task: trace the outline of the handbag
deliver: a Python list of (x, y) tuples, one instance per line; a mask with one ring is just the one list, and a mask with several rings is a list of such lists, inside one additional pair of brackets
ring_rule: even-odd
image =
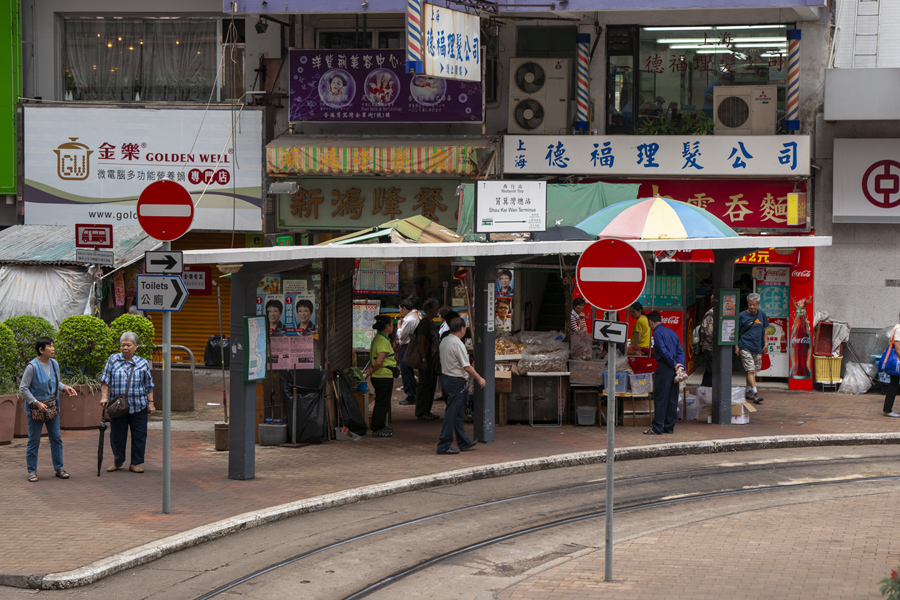
[(110, 418), (118, 418), (126, 415), (129, 411), (129, 406), (127, 401), (127, 397), (130, 387), (130, 383), (135, 366), (132, 364), (126, 384), (126, 389), (124, 395), (118, 395), (111, 399), (106, 408), (106, 412)]
[(892, 336), (889, 346), (886, 349), (879, 360), (878, 365), (878, 372), (883, 372), (893, 376), (900, 376), (900, 361), (894, 348), (894, 336)]
[(407, 366), (414, 369), (424, 370), (428, 364), (425, 357), (420, 355), (419, 347), (417, 341), (417, 336), (412, 336), (407, 346), (407, 350), (404, 356), (403, 363)]
[[(41, 411), (32, 407), (30, 408), (32, 420), (43, 422), (50, 421), (58, 416), (58, 405), (57, 396), (42, 402), (47, 406), (47, 411)], [(58, 375), (51, 361), (51, 368), (53, 371), (56, 391), (58, 396), (58, 384), (59, 386)]]

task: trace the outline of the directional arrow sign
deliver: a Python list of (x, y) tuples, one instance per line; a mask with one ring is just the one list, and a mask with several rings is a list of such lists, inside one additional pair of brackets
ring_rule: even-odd
[(623, 343), (626, 341), (627, 324), (623, 322), (614, 321), (594, 320), (593, 339), (602, 342)]
[(173, 312), (180, 311), (188, 295), (188, 291), (181, 277), (177, 275), (138, 275), (137, 280), (137, 306), (140, 311), (152, 311)]
[(145, 253), (145, 272), (149, 274), (181, 274), (183, 271), (183, 253), (180, 251), (149, 251)]

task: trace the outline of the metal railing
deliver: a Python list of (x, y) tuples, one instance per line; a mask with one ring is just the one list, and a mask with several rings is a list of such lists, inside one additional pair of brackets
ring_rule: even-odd
[[(190, 367), (193, 376), (195, 373), (195, 358), (191, 350), (187, 347), (173, 344), (170, 348), (170, 354), (177, 350), (182, 351), (187, 354), (190, 360)], [(155, 345), (153, 351), (153, 365), (158, 365), (162, 368), (163, 360), (163, 353), (161, 345)], [(172, 366), (179, 363), (172, 362)]]

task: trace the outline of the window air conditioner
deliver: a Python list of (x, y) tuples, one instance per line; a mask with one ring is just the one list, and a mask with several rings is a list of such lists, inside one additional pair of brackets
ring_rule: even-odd
[(776, 131), (776, 122), (777, 90), (776, 86), (714, 86), (714, 109), (715, 135), (774, 135)]
[(570, 59), (522, 58), (510, 58), (510, 69), (508, 133), (548, 134), (566, 133), (569, 122), (568, 118), (570, 77)]

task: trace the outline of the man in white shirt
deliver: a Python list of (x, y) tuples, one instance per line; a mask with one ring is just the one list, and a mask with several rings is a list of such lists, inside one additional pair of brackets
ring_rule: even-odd
[[(444, 418), (436, 454), (457, 454), (461, 451), (467, 451), (473, 448), (477, 442), (469, 440), (465, 434), (463, 412), (465, 405), (467, 376), (471, 376), (483, 389), (486, 380), (478, 374), (470, 363), (468, 353), (462, 340), (466, 332), (465, 321), (458, 317), (449, 320), (449, 334), (440, 342), (441, 376), (441, 386), (448, 398), (447, 407)], [(455, 432), (458, 449), (451, 448)]]
[(414, 338), (413, 334), (420, 321), (419, 315), (415, 309), (415, 303), (414, 298), (409, 297), (400, 302), (401, 321), (398, 328), (395, 352), (400, 369), (404, 391), (407, 397), (398, 404), (405, 405), (416, 405), (417, 384), (414, 370), (404, 363), (404, 357), (410, 343)]

